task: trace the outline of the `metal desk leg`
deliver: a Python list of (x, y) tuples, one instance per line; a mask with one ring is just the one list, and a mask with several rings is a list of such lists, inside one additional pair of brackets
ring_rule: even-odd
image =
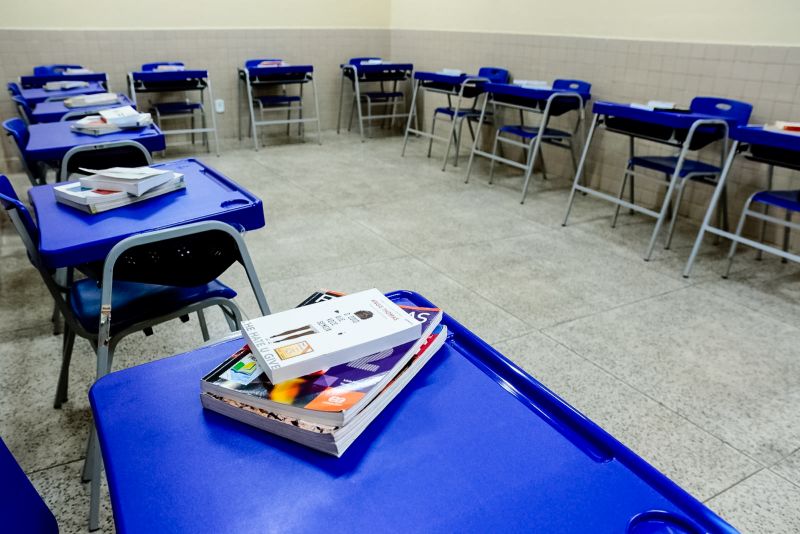
[(688, 143), (685, 143), (681, 150), (675, 169), (671, 177), (669, 185), (655, 226), (653, 230), (649, 244), (645, 254), (644, 261), (650, 261), (658, 235), (667, 216), (675, 187), (680, 179), (680, 173), (688, 151)]
[(695, 260), (700, 248), (705, 232), (710, 226), (710, 222), (723, 191), (738, 148), (738, 141), (734, 141), (731, 146), (727, 159), (703, 220), (703, 222), (697, 236), (688, 260), (683, 272), (683, 278), (689, 278)]
[[(320, 116), (318, 96), (317, 89), (315, 84), (315, 80), (312, 78), (311, 82), (314, 95), (315, 114), (317, 126), (317, 130), (318, 144), (320, 145), (322, 144), (321, 133), (321, 121)], [(303, 134), (305, 134), (305, 129), (303, 129)]]
[(246, 74), (246, 91), (249, 109), (254, 146), (255, 150), (258, 151), (259, 147), (259, 142), (258, 138), (254, 107), (253, 104), (252, 88), (249, 77), (249, 74)]
[[(767, 170), (767, 189), (771, 191), (773, 187), (774, 169), (774, 165), (768, 165)], [(767, 223), (766, 220), (762, 220), (761, 223), (759, 242), (763, 243), (765, 239), (766, 233), (766, 227)], [(763, 257), (763, 251), (759, 249), (756, 255), (756, 260), (761, 261)], [(763, 211), (764, 215), (769, 215), (769, 205), (764, 204)]]
[(343, 95), (345, 82), (346, 78), (343, 70), (341, 76), (340, 93), (339, 108), (337, 118), (337, 128), (336, 130), (338, 135), (340, 133), (343, 102)]
[(484, 96), (483, 104), (481, 108), (481, 112), (477, 126), (477, 130), (474, 139), (469, 159), (466, 178), (464, 183), (467, 184), (470, 178), (471, 172), (475, 157), (476, 150), (478, 149), (483, 128), (487, 103), (489, 99), (488, 92)]
[(585, 165), (588, 153), (599, 118), (599, 115), (595, 114), (592, 121), (583, 149), (573, 183), (568, 202), (568, 204), (562, 224), (562, 226), (566, 226), (567, 224), (574, 200), (577, 187), (580, 181)]
[(401, 157), (404, 157), (408, 141), (410, 129), (411, 129), (412, 118), (416, 118), (416, 104), (417, 96), (419, 88), (419, 82), (417, 79), (414, 84), (414, 85), (411, 103), (406, 127), (405, 132), (403, 145), (401, 153)]
[(541, 149), (541, 142), (543, 135), (546, 130), (546, 125), (542, 125), (540, 128), (539, 135), (537, 135), (529, 156), (528, 166), (527, 166), (520, 204), (524, 204), (533, 170), (535, 166), (537, 155)]

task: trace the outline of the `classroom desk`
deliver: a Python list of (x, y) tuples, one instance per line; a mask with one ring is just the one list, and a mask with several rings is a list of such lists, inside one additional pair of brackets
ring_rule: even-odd
[[(411, 105), (405, 132), (401, 156), (405, 155), (409, 134), (428, 138), (431, 143), (435, 140), (448, 143), (443, 163), (442, 170), (445, 170), (450, 151), (451, 141), (455, 135), (457, 119), (454, 115), (448, 137), (434, 135), (434, 131), (428, 132), (419, 128), (417, 117), (417, 100), (420, 90), (447, 95), (448, 107), (462, 111), (461, 104), (463, 99), (476, 99), (483, 91), (482, 87), (490, 80), (477, 75), (465, 74), (448, 74), (440, 72), (416, 71), (413, 76), (414, 80)], [(454, 166), (458, 166), (458, 146), (457, 146)], [(452, 103), (453, 96), (457, 97), (455, 107)], [(430, 143), (429, 145), (428, 155), (430, 158)], [(413, 119), (416, 127), (411, 126)], [(477, 118), (477, 109), (474, 114)], [(461, 145), (459, 139), (457, 145)]]
[[(475, 156), (480, 156), (509, 165), (526, 171), (525, 175), (521, 203), (525, 200), (530, 179), (543, 142), (568, 149), (575, 165), (575, 158), (572, 146), (572, 140), (577, 134), (583, 118), (585, 105), (592, 98), (589, 91), (574, 88), (530, 87), (513, 84), (487, 83), (480, 88), (488, 95), (483, 102), (469, 161), (465, 184), (469, 180)], [(493, 108), (492, 117), (496, 116), (496, 107), (519, 110), (520, 126), (524, 126), (524, 112), (541, 114), (540, 134), (535, 136), (531, 152), (524, 164), (479, 149), (482, 127), (486, 119), (486, 108), (490, 100)], [(550, 116), (558, 116), (574, 110), (579, 113), (573, 132), (552, 131), (548, 128)], [(505, 141), (519, 147), (526, 147), (529, 143)], [(498, 135), (494, 147), (497, 148)], [(573, 81), (576, 86), (579, 82)]]
[[(147, 93), (178, 93), (180, 97), (180, 102), (162, 103), (153, 104), (153, 112), (157, 123), (165, 136), (190, 134), (194, 143), (194, 134), (201, 134), (206, 137), (209, 132), (213, 134), (216, 154), (219, 155), (219, 146), (216, 121), (216, 113), (213, 108), (214, 104), (214, 98), (209, 73), (204, 69), (185, 69), (173, 71), (169, 70), (135, 71), (128, 74), (129, 91), (134, 102), (137, 102), (137, 95)], [(164, 129), (163, 121), (175, 117), (191, 117), (192, 124), (190, 128)], [(191, 102), (186, 99), (185, 93), (192, 91), (199, 92), (199, 102)], [(194, 127), (194, 112), (196, 108), (200, 110), (202, 121), (201, 127)], [(206, 106), (205, 95), (207, 89), (209, 106)], [(212, 126), (208, 127), (209, 118)]]
[(51, 268), (75, 266), (96, 261), (103, 261), (116, 243), (134, 234), (208, 220), (216, 220), (228, 223), (244, 231), (263, 227), (265, 223), (261, 200), (245, 189), (199, 160), (191, 158), (153, 165), (157, 168), (165, 168), (185, 174), (186, 188), (138, 203), (96, 214), (90, 214), (56, 202), (52, 185), (32, 187), (29, 191), (29, 199), (35, 213), (40, 235), (39, 249), (43, 261)]
[(164, 136), (156, 125), (135, 129), (128, 129), (118, 132), (97, 136), (75, 132), (71, 130), (72, 121), (29, 125), (30, 138), (25, 149), (26, 156), (32, 160), (54, 162), (60, 161), (69, 150), (75, 146), (95, 144), (114, 141), (129, 140), (141, 143), (148, 151), (153, 152), (164, 150), (165, 146)]
[[(199, 378), (244, 344), (240, 338), (107, 375), (92, 385), (89, 395), (105, 464), (117, 532), (311, 532), (335, 524), (350, 532), (561, 532), (656, 533), (736, 532), (733, 528), (651, 466), (449, 316), (443, 317), (450, 332), (446, 344), (340, 458), (328, 456), (203, 409), (199, 399)], [(397, 303), (432, 306), (424, 297), (409, 291), (388, 294)]]
[[(744, 155), (747, 159), (768, 165), (768, 180), (767, 189), (772, 189), (772, 173), (775, 166), (796, 170), (800, 170), (800, 135), (767, 130), (762, 126), (750, 125), (733, 128), (729, 134), (732, 144), (721, 175), (713, 194), (683, 273), (683, 277), (689, 277), (706, 232), (779, 256), (785, 259), (800, 262), (800, 256), (787, 252), (785, 244), (783, 250), (735, 234), (716, 227), (711, 224), (711, 218), (721, 197), (735, 159), (739, 155)], [(800, 230), (796, 224), (790, 227)], [(761, 221), (769, 221), (768, 217)]]
[[(588, 153), (597, 127), (601, 126), (610, 131), (628, 136), (630, 140), (629, 157), (633, 158), (633, 140), (638, 138), (660, 143), (680, 149), (680, 163), (689, 150), (696, 150), (725, 137), (724, 127), (731, 128), (738, 126), (737, 121), (719, 116), (688, 111), (679, 111), (642, 109), (629, 104), (598, 101), (593, 104), (593, 119), (583, 149), (574, 180), (562, 226), (566, 226), (574, 201), (576, 192), (581, 192), (657, 219), (645, 256), (646, 261), (650, 259), (659, 233), (668, 213), (669, 202), (664, 202), (659, 212), (633, 203), (633, 193), (630, 202), (618, 197), (593, 189), (586, 183), (581, 183), (581, 177), (584, 170)], [(674, 173), (668, 183), (666, 197), (671, 199), (678, 180)], [(694, 127), (695, 131), (691, 143), (685, 142)]]
[(72, 112), (91, 112), (111, 108), (125, 106), (131, 106), (135, 108), (135, 104), (124, 94), (118, 94), (118, 100), (116, 103), (70, 108), (64, 105), (63, 101), (58, 101), (42, 102), (36, 105), (32, 113), (36, 123), (43, 123), (58, 122), (66, 114)]
[[(240, 67), (237, 72), (239, 82), (237, 111), (238, 121), (238, 138), (242, 140), (242, 119), (243, 101), (247, 99), (251, 134), (253, 138), (255, 151), (259, 148), (257, 129), (259, 126), (286, 125), (288, 135), (292, 124), (296, 124), (304, 136), (305, 132), (304, 125), (314, 121), (317, 126), (317, 141), (321, 145), (321, 132), (319, 102), (314, 76), (314, 67), (310, 65), (285, 65), (270, 67)], [(303, 117), (303, 86), (310, 83), (313, 90), (315, 114), (312, 118)], [(281, 87), (283, 90), (281, 95), (254, 95), (254, 88), (259, 87)], [(287, 119), (263, 120), (263, 111), (287, 111)], [(285, 89), (286, 85), (299, 85), (299, 95), (287, 95)], [(256, 120), (255, 104), (258, 99), (262, 113), (261, 120)], [(298, 103), (298, 118), (291, 119), (294, 101)]]
[[(365, 140), (363, 123), (366, 121), (371, 131), (373, 120), (390, 120), (390, 128), (395, 118), (409, 117), (405, 110), (399, 113), (395, 110), (397, 105), (405, 106), (404, 92), (398, 87), (398, 83), (406, 81), (412, 75), (414, 67), (412, 63), (382, 61), (381, 63), (373, 64), (352, 60), (348, 63), (340, 64), (341, 77), (339, 111), (337, 117), (337, 134), (340, 133), (342, 115), (344, 103), (344, 88), (348, 79), (353, 85), (353, 108), (351, 108), (351, 123), (354, 109), (358, 112), (359, 131), (362, 142)], [(372, 114), (372, 106), (391, 106), (391, 110), (377, 115)], [(378, 91), (366, 91), (360, 86), (372, 83), (380, 84)], [(361, 106), (362, 96), (367, 105), (367, 117), (364, 118)], [(391, 88), (384, 87), (386, 83), (391, 83)]]
[(15, 533), (34, 532), (40, 534), (58, 534), (58, 526), (55, 518), (7, 447), (0, 438), (0, 515), (4, 532)]
[(61, 90), (46, 90), (42, 87), (21, 88), (21, 95), (31, 107), (35, 106), (49, 99), (65, 99), (74, 96), (107, 92), (106, 88), (99, 82), (88, 82), (88, 86), (71, 89)]

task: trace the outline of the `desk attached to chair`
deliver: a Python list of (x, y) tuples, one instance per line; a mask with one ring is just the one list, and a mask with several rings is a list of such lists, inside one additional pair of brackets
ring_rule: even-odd
[[(199, 379), (245, 343), (239, 338), (105, 376), (92, 387), (89, 394), (107, 474), (116, 528), (121, 532), (147, 532), (168, 526), (175, 532), (214, 532), (317, 531), (321, 520), (359, 532), (378, 531), (490, 532), (499, 531), (672, 533), (735, 533), (734, 528), (447, 314), (441, 322), (450, 330), (445, 345), (340, 458), (325, 455), (202, 408), (198, 395)], [(400, 304), (429, 307), (433, 304), (417, 293), (399, 290), (388, 296)]]
[(43, 86), (27, 87), (29, 88), (21, 87), (20, 94), (30, 106), (34, 106), (49, 100), (62, 100), (70, 97), (89, 94), (94, 94), (107, 92), (105, 86), (99, 82), (87, 82), (87, 86), (69, 89), (53, 90), (46, 90)]
[(34, 161), (59, 162), (71, 148), (83, 145), (92, 145), (116, 141), (131, 140), (139, 143), (152, 153), (165, 149), (164, 135), (156, 125), (151, 125), (143, 128), (129, 129), (99, 136), (74, 132), (71, 128), (72, 123), (67, 121), (32, 125), (28, 128), (30, 136), (25, 149), (26, 157)]
[[(753, 125), (735, 128), (730, 133), (730, 137), (733, 142), (721, 176), (710, 202), (683, 273), (684, 278), (689, 276), (706, 232), (732, 240), (728, 265), (724, 277), (728, 276), (738, 243), (758, 249), (760, 255), (762, 251), (796, 262), (800, 262), (800, 255), (788, 251), (790, 229), (800, 230), (800, 224), (791, 221), (792, 213), (800, 212), (800, 190), (773, 191), (773, 171), (776, 166), (800, 172), (800, 134), (776, 131)], [(749, 160), (767, 165), (767, 189), (753, 194), (747, 201), (734, 234), (716, 227), (711, 223), (712, 215), (724, 193), (725, 186), (735, 159), (738, 155), (742, 155)], [(764, 244), (765, 228), (766, 223), (775, 224), (784, 228), (782, 248)], [(745, 221), (748, 216), (762, 221), (759, 242), (741, 236)], [(780, 219), (769, 215), (770, 207), (786, 210), (786, 218)], [(751, 210), (752, 203), (760, 204), (764, 209), (761, 213)]]
[[(644, 106), (600, 101), (593, 105), (593, 118), (575, 176), (562, 226), (566, 226), (576, 195), (578, 191), (612, 203), (617, 206), (612, 226), (616, 224), (617, 216), (621, 207), (652, 217), (657, 220), (644, 258), (647, 262), (651, 258), (656, 240), (667, 217), (674, 190), (678, 190), (665, 248), (669, 248), (675, 225), (685, 184), (690, 181), (715, 185), (721, 172), (721, 163), (724, 158), (729, 130), (748, 121), (753, 106), (743, 102), (707, 97), (698, 97), (693, 100), (690, 109), (648, 109)], [(592, 188), (581, 181), (592, 140), (598, 126), (629, 137), (629, 157), (618, 196), (614, 196)], [(641, 174), (634, 171), (638, 166), (665, 175), (667, 182), (667, 190), (661, 207), (655, 210), (634, 203), (634, 178)], [(635, 156), (634, 151), (634, 139), (642, 139), (669, 146), (679, 150), (676, 156)], [(689, 158), (687, 153), (701, 149), (715, 142), (720, 142), (720, 167)], [(623, 199), (626, 184), (630, 184), (630, 202)], [(720, 214), (727, 225), (727, 209)]]
[[(577, 80), (559, 80), (554, 81), (551, 87), (539, 87), (514, 84), (488, 83), (481, 86), (486, 95), (482, 105), (472, 149), (465, 184), (469, 180), (475, 156), (482, 156), (491, 160), (490, 178), (488, 183), (492, 184), (495, 161), (525, 170), (525, 175), (521, 203), (524, 203), (531, 177), (543, 143), (569, 150), (573, 165), (577, 168), (573, 147), (573, 140), (577, 135), (583, 120), (585, 104), (591, 99), (591, 84)], [(480, 137), (487, 115), (487, 105), (490, 101), (492, 106), (491, 116), (498, 122), (497, 107), (519, 110), (520, 124), (514, 125), (498, 125), (491, 154), (480, 149)], [(500, 141), (523, 149), (527, 155), (525, 164), (499, 156), (497, 151)], [(572, 111), (578, 112), (573, 131), (565, 131), (549, 127), (551, 118), (563, 115)], [(524, 113), (534, 113), (542, 116), (540, 124), (535, 126), (524, 125)], [(523, 141), (515, 140), (520, 137)]]
[(265, 225), (262, 201), (245, 189), (200, 161), (192, 158), (153, 165), (184, 174), (186, 183), (185, 189), (98, 214), (89, 214), (57, 202), (50, 184), (29, 189), (29, 199), (35, 211), (40, 233), (40, 253), (43, 260), (50, 268), (62, 268), (103, 260), (116, 243), (132, 235), (200, 221), (215, 220), (227, 223), (242, 231), (258, 229)]
[(32, 115), (36, 123), (48, 123), (61, 121), (63, 117), (69, 113), (73, 113), (78, 112), (87, 114), (101, 110), (122, 106), (133, 106), (135, 109), (135, 105), (125, 94), (117, 94), (118, 99), (116, 103), (78, 107), (67, 107), (63, 100), (49, 101), (38, 103), (32, 111)]

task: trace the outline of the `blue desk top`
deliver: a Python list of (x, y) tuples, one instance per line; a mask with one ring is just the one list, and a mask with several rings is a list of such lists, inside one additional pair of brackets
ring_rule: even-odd
[(118, 103), (70, 108), (66, 107), (62, 101), (40, 102), (33, 110), (33, 116), (37, 123), (57, 122), (67, 113), (75, 111), (85, 112), (123, 106), (133, 106), (135, 109), (135, 105), (125, 94), (118, 94), (119, 99)]
[(385, 62), (378, 64), (363, 64), (354, 65), (350, 63), (342, 64), (341, 63), (340, 68), (345, 69), (351, 69), (355, 68), (360, 74), (375, 73), (394, 71), (413, 71), (413, 63), (389, 63)]
[(35, 186), (29, 190), (29, 198), (34, 210), (40, 231), (40, 253), (46, 264), (54, 268), (79, 265), (87, 262), (103, 260), (114, 245), (122, 239), (138, 233), (206, 220), (219, 220), (245, 230), (252, 230), (263, 227), (265, 223), (261, 200), (231, 180), (196, 159), (186, 159), (153, 165), (184, 173), (187, 188), (141, 202), (97, 214), (90, 214), (56, 202), (53, 192), (54, 185)]
[(495, 95), (502, 95), (529, 101), (539, 102), (547, 99), (554, 94), (561, 93), (577, 93), (586, 103), (591, 97), (591, 93), (565, 89), (540, 88), (534, 87), (528, 87), (512, 84), (487, 83), (483, 85), (483, 90), (488, 93)]
[(440, 72), (416, 71), (414, 74), (414, 79), (424, 82), (429, 82), (445, 84), (449, 84), (455, 86), (460, 86), (468, 77), (477, 77), (477, 75), (466, 74), (456, 75), (444, 74)]
[[(241, 338), (106, 375), (91, 388), (89, 395), (104, 458), (116, 526), (119, 532), (312, 532), (337, 524), (350, 532), (462, 532), (653, 533), (736, 532), (720, 518), (454, 320), (444, 316), (451, 335), (445, 345), (338, 460), (201, 408), (199, 397), (199, 379), (243, 344)], [(400, 303), (432, 306), (425, 298), (411, 292), (395, 292), (389, 296)]]
[(195, 80), (208, 78), (208, 71), (197, 69), (185, 69), (174, 71), (139, 71), (130, 73), (134, 81), (147, 82), (155, 82), (178, 81)]
[(107, 75), (104, 73), (86, 73), (82, 74), (58, 74), (20, 76), (20, 86), (24, 88), (31, 88), (42, 87), (48, 82), (81, 81), (103, 83), (107, 83)]
[(729, 136), (734, 140), (752, 145), (762, 146), (800, 152), (800, 135), (788, 133), (784, 133), (772, 130), (767, 130), (762, 126), (749, 125), (732, 129)]
[(304, 79), (306, 74), (313, 73), (314, 69), (313, 65), (286, 65), (288, 66), (265, 67), (255, 67), (247, 69), (243, 67), (239, 70), (247, 70), (248, 74), (251, 79), (258, 78), (262, 80), (272, 78), (282, 80), (289, 78), (296, 77)]
[(56, 520), (4, 443), (0, 439), (0, 496), (0, 517), (2, 517), (4, 531), (11, 532), (34, 532), (44, 534), (55, 534), (59, 531)]
[(88, 82), (89, 86), (72, 89), (51, 91), (40, 87), (35, 88), (21, 89), (21, 94), (31, 107), (42, 102), (50, 98), (65, 98), (85, 94), (90, 94), (106, 92), (105, 86), (98, 82)]
[(140, 143), (151, 152), (164, 150), (165, 142), (163, 133), (154, 125), (137, 129), (128, 129), (118, 132), (97, 136), (75, 132), (70, 129), (73, 121), (29, 125), (30, 138), (25, 150), (27, 156), (32, 160), (45, 161), (58, 161), (66, 154), (69, 149), (75, 146), (123, 140), (132, 140)]
[[(716, 120), (725, 119), (723, 117), (691, 112), (680, 112), (661, 110), (650, 110), (633, 107), (629, 104), (625, 103), (616, 103), (601, 101), (596, 101), (593, 106), (593, 113), (606, 116), (633, 120), (678, 129), (689, 129), (696, 120)], [(727, 121), (733, 126), (737, 125)]]

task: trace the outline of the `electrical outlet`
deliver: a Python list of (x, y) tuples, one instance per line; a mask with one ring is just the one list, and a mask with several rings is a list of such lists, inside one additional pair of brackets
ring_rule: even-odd
[(218, 113), (224, 113), (225, 109), (225, 103), (223, 99), (216, 99), (214, 103), (215, 111)]

